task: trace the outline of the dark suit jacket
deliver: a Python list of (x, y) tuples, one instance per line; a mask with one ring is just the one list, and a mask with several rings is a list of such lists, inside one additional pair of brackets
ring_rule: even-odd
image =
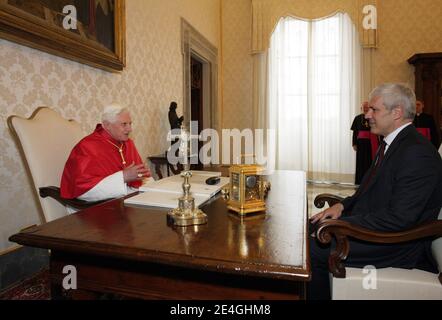
[[(344, 210), (343, 215), (340, 219), (377, 231), (400, 231), (408, 229), (427, 221), (436, 220), (442, 205), (442, 160), (437, 151), (428, 140), (418, 133), (413, 125), (409, 125), (400, 132), (390, 145), (380, 166), (363, 193), (358, 190), (354, 195), (343, 200)], [(370, 246), (365, 253), (379, 253), (377, 262), (378, 267), (392, 266), (410, 268), (419, 268), (431, 271), (435, 271), (430, 249), (431, 240), (425, 240), (397, 245), (383, 245)], [(371, 168), (363, 178), (361, 186), (363, 186), (369, 175)], [(354, 252), (355, 256), (365, 252)]]

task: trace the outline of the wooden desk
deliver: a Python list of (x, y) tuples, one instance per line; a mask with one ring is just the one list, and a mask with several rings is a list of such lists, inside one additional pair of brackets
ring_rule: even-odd
[(24, 245), (51, 249), (50, 273), (53, 293), (60, 294), (63, 277), (63, 268), (68, 265), (76, 266), (78, 290), (70, 290), (67, 294), (72, 298), (95, 298), (95, 292), (112, 293), (136, 298), (155, 299), (299, 299), (305, 298), (305, 283), (311, 277), (307, 244), (307, 223), (305, 177), (298, 172), (285, 171), (276, 173), (269, 177), (272, 187), (267, 200), (267, 215), (254, 215), (242, 219), (227, 210), (225, 202), (219, 195), (202, 208), (209, 216), (208, 224), (195, 227), (174, 228), (166, 224), (166, 209), (126, 207), (121, 199), (114, 200), (43, 225), (34, 227), (12, 236), (9, 240)]

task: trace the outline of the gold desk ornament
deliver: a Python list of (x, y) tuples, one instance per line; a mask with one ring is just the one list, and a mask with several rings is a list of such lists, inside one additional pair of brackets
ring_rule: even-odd
[(227, 204), (228, 209), (232, 210), (241, 215), (245, 215), (249, 213), (257, 212), (261, 212), (265, 213), (266, 208), (265, 201), (266, 192), (270, 189), (270, 184), (262, 179), (264, 178), (262, 174), (264, 170), (262, 166), (254, 164), (240, 164), (231, 166), (229, 170), (230, 172), (230, 187)]
[(206, 214), (201, 210), (195, 207), (195, 202), (193, 198), (190, 193), (190, 186), (189, 180), (192, 175), (190, 171), (187, 170), (181, 173), (181, 175), (184, 179), (183, 186), (183, 196), (178, 199), (178, 208), (169, 211), (167, 218), (169, 223), (173, 222), (174, 225), (182, 227), (196, 225), (206, 224), (208, 220)]
[(168, 212), (167, 217), (167, 223), (182, 227), (206, 224), (208, 220), (207, 215), (201, 210), (195, 207), (195, 201), (190, 192), (191, 186), (189, 180), (192, 176), (190, 169), (190, 165), (188, 161), (188, 157), (190, 149), (190, 134), (185, 126), (183, 124), (181, 128), (179, 153), (184, 165), (184, 170), (180, 175), (185, 179), (182, 185), (183, 191), (183, 196), (178, 199), (178, 207)]

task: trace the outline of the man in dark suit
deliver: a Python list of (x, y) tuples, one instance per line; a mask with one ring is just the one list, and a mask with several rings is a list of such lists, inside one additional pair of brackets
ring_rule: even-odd
[[(442, 205), (442, 160), (436, 149), (431, 145), (430, 141), (417, 132), (412, 123), (416, 111), (416, 99), (413, 90), (399, 84), (383, 84), (370, 93), (369, 110), (366, 114), (372, 133), (385, 137), (369, 170), (365, 175), (356, 193), (337, 204), (315, 215), (310, 221), (313, 225), (325, 219), (340, 219), (376, 231), (402, 231), (413, 227), (426, 221), (436, 220)], [(378, 268), (390, 267), (415, 268), (437, 273), (436, 265), (430, 250), (430, 239), (397, 244), (380, 245), (354, 240), (350, 241), (350, 252), (345, 264), (351, 267), (361, 267), (372, 265)], [(307, 296), (312, 299), (330, 299), (329, 279), (327, 261), (331, 247), (323, 247), (312, 238), (310, 242), (311, 252), (312, 278)]]

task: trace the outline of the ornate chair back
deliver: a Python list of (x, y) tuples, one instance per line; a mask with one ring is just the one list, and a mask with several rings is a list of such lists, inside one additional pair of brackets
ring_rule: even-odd
[(72, 149), (84, 136), (83, 132), (79, 124), (72, 120), (66, 120), (53, 110), (47, 107), (38, 107), (31, 116), (27, 119), (17, 116), (10, 116), (8, 119), (8, 125), (13, 134), (27, 171), (31, 181), (33, 190), (38, 203), (43, 222), (48, 222), (66, 215), (67, 213), (66, 208), (55, 200), (51, 198), (43, 198), (39, 196), (39, 188), (50, 186), (59, 186), (65, 163)]

